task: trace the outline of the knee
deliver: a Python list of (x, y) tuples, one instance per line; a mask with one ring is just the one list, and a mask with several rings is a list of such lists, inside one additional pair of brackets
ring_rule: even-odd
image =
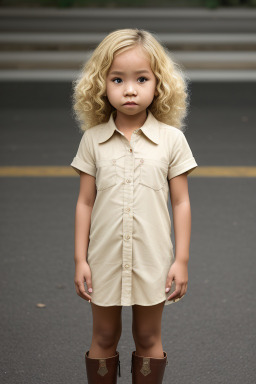
[(116, 329), (111, 327), (101, 327), (95, 330), (94, 331), (94, 337), (98, 345), (103, 349), (108, 349), (116, 345), (117, 345), (121, 335), (121, 328)]
[(159, 340), (159, 337), (161, 340), (161, 336), (158, 331), (154, 330), (143, 330), (133, 329), (133, 335), (134, 341), (136, 345), (143, 349), (149, 349), (155, 346), (156, 344)]

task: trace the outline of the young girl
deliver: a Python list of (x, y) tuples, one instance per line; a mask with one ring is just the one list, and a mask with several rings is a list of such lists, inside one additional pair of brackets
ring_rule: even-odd
[[(93, 319), (93, 334), (90, 350), (85, 353), (85, 359), (88, 383), (117, 383), (117, 367), (120, 375), (120, 363), (117, 348), (122, 329), (122, 306), (132, 306), (133, 319), (132, 332), (136, 348), (131, 357), (132, 384), (152, 383), (157, 384), (162, 383), (168, 355), (163, 350), (161, 339), (161, 319), (164, 306), (180, 300), (187, 292), (189, 248), (191, 229), (191, 215), (187, 176), (197, 165), (186, 139), (181, 129), (183, 120), (187, 112), (187, 84), (177, 64), (172, 61), (167, 51), (152, 34), (144, 30), (134, 29), (122, 29), (110, 33), (98, 46), (83, 68), (81, 77), (75, 81), (73, 107), (83, 133), (76, 156), (70, 164), (80, 176), (80, 187), (75, 216), (75, 287), (78, 295), (91, 303)], [(175, 236), (175, 260), (171, 238), (171, 223), (168, 207), (168, 194), (170, 190)]]

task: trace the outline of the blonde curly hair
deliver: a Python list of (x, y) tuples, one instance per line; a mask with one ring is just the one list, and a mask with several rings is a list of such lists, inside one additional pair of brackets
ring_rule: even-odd
[(83, 67), (79, 77), (72, 82), (72, 105), (75, 118), (78, 122), (82, 132), (101, 123), (106, 123), (109, 119), (110, 115), (115, 109), (109, 102), (106, 96), (106, 77), (115, 55), (120, 53), (135, 46), (141, 46), (148, 53), (151, 69), (156, 78), (156, 86), (157, 94), (148, 108), (157, 120), (182, 130), (185, 125), (183, 121), (187, 114), (189, 102), (188, 101), (188, 79), (186, 79), (178, 64), (173, 61), (170, 57), (168, 49), (161, 44), (152, 34), (147, 31), (135, 28), (136, 29), (122, 29), (116, 30), (106, 36), (96, 48), (90, 58)]

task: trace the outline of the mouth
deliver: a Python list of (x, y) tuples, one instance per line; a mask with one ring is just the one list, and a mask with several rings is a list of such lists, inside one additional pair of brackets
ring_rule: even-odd
[(128, 102), (123, 105), (138, 105), (134, 102)]

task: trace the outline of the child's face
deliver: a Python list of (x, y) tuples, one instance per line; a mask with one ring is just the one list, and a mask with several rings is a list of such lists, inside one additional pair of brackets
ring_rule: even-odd
[[(156, 93), (156, 78), (150, 67), (150, 62), (148, 57), (141, 47), (137, 46), (131, 48), (126, 51), (121, 53), (114, 58), (111, 66), (109, 69), (106, 81), (106, 94), (111, 105), (118, 111), (126, 115), (135, 115), (145, 110), (151, 103)], [(134, 105), (125, 105), (128, 100), (137, 103)], [(119, 74), (113, 73), (115, 71), (123, 72)], [(140, 73), (136, 73), (136, 71), (143, 71)]]

